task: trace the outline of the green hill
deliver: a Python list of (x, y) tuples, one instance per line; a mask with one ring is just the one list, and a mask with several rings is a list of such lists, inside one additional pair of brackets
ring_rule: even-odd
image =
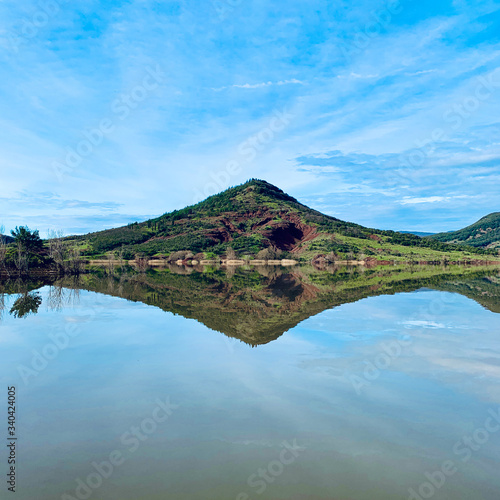
[(82, 238), (88, 243), (91, 253), (100, 254), (122, 248), (128, 252), (142, 252), (148, 255), (186, 250), (212, 252), (216, 254), (223, 254), (229, 246), (240, 254), (251, 254), (270, 247), (283, 251), (292, 251), (298, 243), (312, 238), (320, 231), (335, 231), (355, 237), (364, 237), (371, 232), (358, 225), (344, 222), (311, 209), (267, 182), (253, 179), (244, 184), (210, 197), (198, 204), (168, 213), (154, 219), (120, 228), (94, 233)]
[(201, 258), (228, 255), (243, 257), (273, 258), (278, 256), (310, 261), (319, 256), (330, 256), (336, 260), (389, 257), (393, 260), (423, 260), (427, 261), (456, 260), (471, 258), (471, 253), (489, 253), (485, 250), (449, 245), (430, 239), (424, 239), (414, 235), (371, 229), (323, 214), (304, 205), (278, 188), (262, 180), (253, 179), (243, 184), (226, 190), (195, 205), (171, 212), (154, 219), (118, 228), (67, 239), (68, 243), (77, 246), (84, 255), (90, 258), (100, 258), (111, 255), (129, 260), (138, 255), (163, 258), (171, 256), (176, 252), (188, 252)]
[(500, 212), (496, 212), (485, 216), (475, 223), (463, 229), (452, 232), (440, 233), (430, 236), (435, 240), (448, 243), (455, 243), (473, 246), (473, 247), (493, 249), (500, 248)]

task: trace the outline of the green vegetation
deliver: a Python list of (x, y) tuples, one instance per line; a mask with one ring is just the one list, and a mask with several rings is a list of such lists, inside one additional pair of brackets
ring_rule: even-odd
[(53, 235), (50, 239), (45, 242), (41, 239), (38, 230), (31, 230), (27, 227), (16, 227), (12, 232), (12, 242), (7, 244), (5, 240), (0, 241), (0, 274), (10, 276), (14, 274), (20, 275), (47, 273), (72, 274), (79, 273), (82, 269), (83, 262), (76, 247), (63, 242), (62, 236)]
[[(385, 231), (377, 234), (377, 239), (361, 239), (337, 234), (331, 235), (327, 234), (321, 235), (311, 242), (303, 245), (304, 249), (301, 253), (302, 260), (311, 261), (318, 255), (323, 255), (326, 259), (331, 261), (376, 259), (387, 260), (397, 263), (417, 263), (422, 262), (433, 263), (471, 262), (485, 259), (484, 255), (495, 253), (481, 249), (478, 252), (469, 247), (456, 245), (449, 246), (438, 242), (434, 242), (429, 245), (418, 246), (399, 243), (395, 243), (396, 239), (391, 236), (383, 236), (389, 232)], [(486, 260), (495, 260), (492, 255)], [(437, 243), (439, 250), (433, 243)]]
[(27, 227), (16, 227), (11, 233), (15, 243), (23, 252), (32, 253), (40, 252), (43, 247), (43, 242), (39, 235), (39, 230), (32, 231)]
[(494, 250), (449, 244), (437, 240), (391, 231), (375, 230), (327, 216), (302, 204), (276, 187), (262, 180), (252, 179), (242, 185), (230, 188), (192, 206), (165, 214), (157, 218), (119, 228), (66, 239), (66, 245), (78, 247), (80, 252), (88, 259), (103, 259), (109, 255), (130, 261), (138, 254), (148, 257), (166, 257), (183, 251), (195, 254), (210, 252), (218, 258), (227, 255), (237, 258), (253, 258), (266, 249), (282, 258), (286, 254), (299, 261), (309, 261), (318, 255), (329, 254), (332, 258), (361, 260), (368, 257), (395, 260), (433, 261), (476, 260), (485, 255), (498, 255)]
[(49, 262), (44, 248), (44, 244), (37, 230), (33, 231), (26, 227), (17, 227), (11, 232), (12, 238), (12, 243), (0, 251), (0, 256), (2, 260), (1, 265), (6, 268), (11, 267), (22, 273), (26, 272), (31, 268), (41, 268), (46, 266)]
[(460, 243), (474, 247), (495, 249), (500, 248), (500, 212), (496, 212), (485, 216), (475, 223), (461, 230), (450, 232), (436, 234), (426, 238), (427, 240), (432, 239), (440, 242), (453, 243)]
[[(373, 261), (430, 263), (500, 261), (497, 249), (442, 242), (439, 238), (422, 238), (413, 234), (371, 229), (325, 215), (302, 204), (276, 187), (262, 180), (252, 179), (245, 183), (208, 198), (195, 205), (171, 212), (147, 221), (85, 235), (65, 238), (55, 234), (43, 245), (38, 233), (25, 228), (16, 228), (13, 244), (0, 243), (0, 264), (24, 270), (34, 267), (52, 267), (62, 271), (76, 273), (81, 270), (82, 260), (91, 261), (106, 260), (111, 267), (117, 259), (121, 266), (134, 259), (145, 272), (150, 258), (161, 258), (172, 262), (207, 259), (204, 255), (212, 255), (211, 260), (230, 259), (276, 259), (291, 258), (299, 262), (352, 260), (357, 261)], [(500, 224), (500, 217), (490, 216), (482, 220), (493, 233)]]

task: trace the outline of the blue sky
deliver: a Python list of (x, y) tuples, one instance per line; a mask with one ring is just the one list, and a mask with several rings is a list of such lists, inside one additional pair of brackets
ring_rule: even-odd
[(257, 0), (113, 1), (108, 2), (52, 0), (14, 2), (0, 1), (0, 223), (9, 229), (22, 223), (41, 230), (62, 229), (66, 234), (81, 233), (155, 216), (186, 205), (252, 177), (264, 178), (311, 206), (332, 215), (372, 227), (406, 230), (436, 231), (458, 229), (499, 208), (497, 187), (500, 180), (500, 3), (491, 1), (301, 1), (273, 2)]

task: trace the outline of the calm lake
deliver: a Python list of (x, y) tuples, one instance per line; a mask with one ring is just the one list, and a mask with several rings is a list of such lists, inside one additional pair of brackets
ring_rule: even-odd
[[(86, 277), (54, 283), (13, 283), (2, 288), (0, 331), (0, 387), (7, 402), (7, 386), (17, 387), (17, 493), (7, 492), (7, 448), (0, 453), (1, 497), (22, 500), (94, 499), (99, 500), (282, 500), (397, 500), (429, 498), (448, 500), (498, 500), (500, 493), (500, 283), (497, 273), (464, 276), (451, 274), (439, 278), (399, 275), (404, 284), (392, 285), (391, 277), (348, 270), (316, 275), (295, 271), (250, 271), (177, 274), (169, 270), (140, 277)], [(4, 402), (2, 434), (6, 436), (7, 408)]]

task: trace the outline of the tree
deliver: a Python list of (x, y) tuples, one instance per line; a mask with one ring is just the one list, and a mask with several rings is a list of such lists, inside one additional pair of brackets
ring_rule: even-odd
[(59, 231), (49, 230), (48, 234), (49, 252), (50, 258), (61, 268), (63, 268), (66, 255), (65, 249), (63, 241), (64, 235), (63, 231)]
[(237, 259), (237, 255), (235, 251), (232, 247), (228, 247), (226, 253), (227, 260), (235, 260)]
[(108, 253), (107, 255), (108, 265), (108, 269), (111, 275), (114, 271), (114, 256), (112, 253)]
[(120, 267), (123, 268), (125, 261), (125, 249), (123, 243), (122, 245), (118, 251), (115, 251), (115, 254), (118, 259), (120, 262)]
[(7, 249), (7, 243), (5, 237), (3, 236), (4, 226), (2, 226), (4, 225), (0, 226), (0, 267), (4, 267), (5, 265), (5, 260)]
[(81, 273), (84, 265), (84, 262), (81, 256), (80, 248), (72, 248), (69, 252), (68, 260), (65, 266), (65, 270), (73, 274), (77, 275)]
[(27, 227), (20, 226), (11, 231), (11, 234), (14, 240), (17, 250), (15, 261), (16, 266), (19, 271), (27, 271), (29, 265), (30, 257), (39, 252), (43, 249), (43, 242), (39, 235), (39, 230), (32, 231)]
[(282, 251), (273, 247), (269, 247), (262, 250), (257, 253), (256, 258), (260, 260), (275, 260), (280, 258)]
[(148, 259), (143, 252), (135, 256), (135, 262), (138, 268), (140, 273), (145, 273), (148, 267)]
[(14, 242), (25, 252), (29, 254), (35, 252), (42, 250), (43, 246), (43, 242), (39, 235), (39, 230), (31, 231), (27, 226), (16, 227), (14, 231), (13, 229), (11, 232), (12, 237), (14, 238)]

